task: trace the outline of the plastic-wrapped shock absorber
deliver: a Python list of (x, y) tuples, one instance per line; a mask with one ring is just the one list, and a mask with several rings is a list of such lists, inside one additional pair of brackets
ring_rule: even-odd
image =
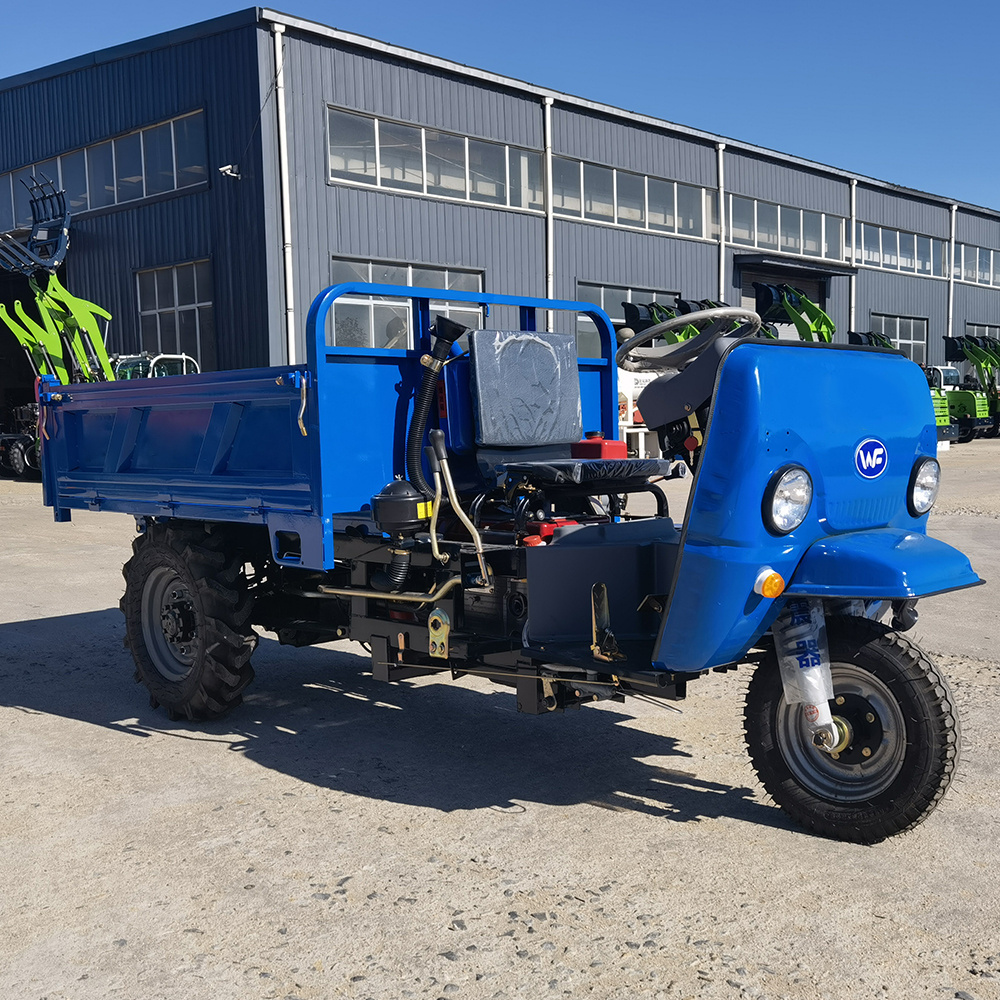
[(833, 743), (838, 739), (829, 704), (834, 696), (823, 602), (817, 599), (795, 598), (787, 601), (781, 613), (771, 627), (786, 701), (790, 704), (802, 704), (805, 719), (812, 732), (825, 731)]

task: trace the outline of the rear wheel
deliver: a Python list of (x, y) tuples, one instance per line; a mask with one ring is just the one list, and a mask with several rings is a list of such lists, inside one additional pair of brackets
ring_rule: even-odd
[(847, 724), (851, 737), (849, 745), (835, 756), (813, 746), (801, 706), (786, 704), (775, 656), (772, 652), (752, 677), (746, 697), (745, 736), (752, 763), (767, 793), (800, 824), (826, 837), (871, 844), (916, 826), (936, 807), (950, 783), (958, 760), (960, 737), (955, 702), (946, 682), (926, 655), (905, 637), (876, 622), (864, 618), (836, 617), (827, 621), (834, 690), (831, 712)]
[(258, 638), (249, 623), (253, 602), (244, 572), (245, 558), (223, 529), (210, 533), (200, 526), (171, 527), (153, 525), (133, 543), (133, 555), (123, 568), (126, 589), (120, 605), (126, 619), (126, 641), (136, 665), (135, 679), (149, 689), (151, 706), (164, 706), (171, 718), (211, 719), (220, 717), (242, 701), (242, 692), (255, 676), (249, 662)]
[(27, 451), (25, 443), (22, 439), (16, 439), (9, 445), (7, 450), (8, 462), (13, 474), (19, 478), (25, 478), (29, 473), (29, 465), (27, 459)]

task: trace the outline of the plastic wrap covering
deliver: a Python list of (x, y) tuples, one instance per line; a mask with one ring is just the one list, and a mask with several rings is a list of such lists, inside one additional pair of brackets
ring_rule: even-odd
[(666, 476), (670, 472), (671, 462), (660, 459), (566, 459), (560, 460), (508, 463), (505, 467), (508, 476), (525, 479), (530, 482), (553, 484), (644, 480), (653, 476)]
[(470, 355), (476, 416), (476, 440), (478, 445), (501, 447), (528, 447), (575, 442), (582, 437), (581, 399), (575, 340), (572, 336), (540, 332), (512, 332), (479, 330), (470, 334)]

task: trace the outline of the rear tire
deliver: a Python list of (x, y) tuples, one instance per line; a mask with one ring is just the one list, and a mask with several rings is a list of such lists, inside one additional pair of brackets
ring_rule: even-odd
[(23, 440), (17, 439), (10, 443), (7, 450), (7, 454), (9, 466), (14, 476), (18, 478), (26, 478), (29, 474), (29, 465), (27, 460), (26, 447)]
[(752, 763), (764, 788), (779, 806), (806, 828), (833, 839), (872, 844), (917, 826), (937, 806), (952, 780), (959, 756), (960, 730), (953, 697), (946, 681), (923, 651), (905, 637), (876, 622), (864, 618), (838, 617), (827, 620), (835, 698), (830, 704), (832, 713), (847, 720), (855, 737), (837, 759), (812, 745), (801, 707), (786, 704), (774, 651), (755, 671), (746, 693), (745, 736)]
[(136, 664), (135, 679), (149, 689), (151, 707), (164, 706), (171, 719), (207, 720), (219, 718), (242, 701), (242, 692), (255, 676), (249, 661), (259, 639), (249, 623), (253, 602), (244, 572), (245, 557), (223, 528), (209, 533), (204, 527), (152, 525), (133, 542), (133, 557), (122, 567), (127, 589), (119, 605), (126, 618), (126, 643)]

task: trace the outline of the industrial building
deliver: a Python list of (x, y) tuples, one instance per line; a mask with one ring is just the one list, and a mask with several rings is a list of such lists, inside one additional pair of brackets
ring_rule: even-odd
[[(943, 364), (945, 335), (1000, 334), (1000, 213), (575, 97), (261, 8), (237, 13), (0, 80), (0, 232), (23, 228), (30, 218), (24, 178), (46, 175), (65, 189), (73, 214), (64, 285), (111, 311), (110, 350), (187, 351), (209, 369), (303, 361), (307, 308), (319, 289), (341, 280), (358, 279), (591, 301), (621, 322), (624, 303), (708, 298), (753, 304), (753, 281), (787, 282), (825, 307), (845, 342), (848, 330), (882, 332), (920, 363)], [(329, 341), (354, 348), (405, 347), (410, 330), (405, 307), (390, 301), (357, 298), (339, 305)], [(23, 278), (0, 274), (0, 302), (28, 297)], [(593, 353), (586, 321), (579, 321), (580, 353)], [(469, 325), (483, 320), (467, 307), (451, 313)]]

